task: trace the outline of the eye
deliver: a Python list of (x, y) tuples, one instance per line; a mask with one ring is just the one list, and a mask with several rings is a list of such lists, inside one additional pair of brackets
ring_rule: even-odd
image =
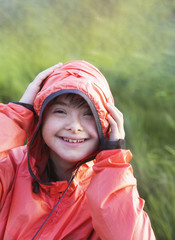
[(66, 111), (62, 109), (56, 109), (55, 108), (54, 113), (60, 114), (63, 115), (61, 114), (66, 114)]
[(83, 115), (88, 116), (92, 116), (92, 112), (90, 111), (87, 112)]
[(91, 111), (89, 110), (84, 113), (84, 117), (91, 118), (93, 118), (93, 115)]

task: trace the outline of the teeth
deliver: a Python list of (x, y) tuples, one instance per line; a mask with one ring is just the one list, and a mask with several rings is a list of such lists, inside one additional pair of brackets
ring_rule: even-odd
[(68, 142), (75, 143), (80, 142), (84, 142), (84, 139), (75, 140), (73, 139), (63, 138), (63, 140)]

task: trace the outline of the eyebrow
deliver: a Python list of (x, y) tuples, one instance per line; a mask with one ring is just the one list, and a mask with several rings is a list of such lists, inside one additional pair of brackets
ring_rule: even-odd
[(84, 101), (82, 105), (82, 103), (78, 104), (76, 102), (76, 104), (70, 101), (69, 103), (65, 102), (64, 103), (64, 99), (63, 101), (59, 99), (55, 99), (52, 103), (51, 106), (55, 105), (59, 105), (64, 107), (68, 107), (73, 106), (79, 108), (83, 107), (85, 104), (85, 107), (89, 109), (89, 105), (85, 102)]
[(59, 100), (55, 100), (52, 104), (52, 105), (56, 105), (57, 104), (62, 106), (66, 106), (70, 105), (64, 102)]

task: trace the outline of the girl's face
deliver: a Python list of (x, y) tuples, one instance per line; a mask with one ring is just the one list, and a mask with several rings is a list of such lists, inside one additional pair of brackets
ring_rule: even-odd
[(42, 130), (42, 135), (45, 142), (50, 150), (50, 156), (52, 160), (56, 165), (60, 164), (65, 167), (70, 168), (74, 166), (77, 162), (85, 158), (89, 155), (94, 153), (98, 149), (99, 143), (98, 135), (95, 121), (91, 111), (88, 105), (81, 96), (75, 95), (63, 94), (51, 102), (44, 112)]

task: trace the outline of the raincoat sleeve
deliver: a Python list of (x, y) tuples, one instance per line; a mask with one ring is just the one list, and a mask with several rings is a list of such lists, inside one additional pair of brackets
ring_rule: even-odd
[(154, 240), (155, 238), (148, 215), (146, 213), (143, 209), (144, 205), (144, 200), (139, 196), (136, 185), (136, 180), (133, 175), (133, 171), (131, 166), (129, 163), (132, 157), (130, 151), (118, 149), (119, 150), (109, 150), (100, 152), (96, 158), (96, 162), (94, 166), (94, 172), (95, 172), (87, 191), (87, 195), (91, 211), (93, 226), (100, 239), (107, 240), (114, 240), (118, 239), (125, 240)]
[[(32, 124), (33, 120), (33, 112), (25, 107), (21, 105), (13, 103), (6, 104), (0, 104), (0, 211), (5, 202), (9, 192), (11, 189), (17, 167), (20, 163), (23, 158), (24, 154), (22, 150), (18, 151), (16, 147), (23, 145), (25, 141), (29, 128)], [(8, 212), (8, 207), (6, 207), (3, 213), (5, 217)]]
[(14, 103), (11, 103), (7, 104), (0, 104), (0, 151), (1, 155), (4, 152), (8, 151), (8, 150), (19, 146), (24, 144), (29, 128), (32, 124), (33, 116), (33, 112), (27, 108), (19, 104)]

